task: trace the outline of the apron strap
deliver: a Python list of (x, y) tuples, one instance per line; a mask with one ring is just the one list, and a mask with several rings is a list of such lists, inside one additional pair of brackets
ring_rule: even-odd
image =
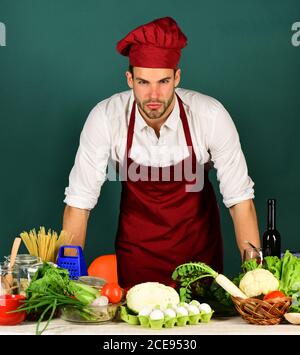
[(192, 161), (195, 162), (196, 162), (196, 157), (192, 141), (189, 127), (185, 110), (183, 106), (183, 103), (181, 99), (178, 95), (176, 92), (176, 95), (178, 99), (178, 100), (180, 112), (180, 116), (182, 123), (184, 131), (186, 141), (188, 148), (192, 149), (191, 150), (192, 156)]
[(133, 103), (130, 118), (128, 129), (127, 140), (127, 144), (125, 154), (125, 158), (128, 159), (128, 154), (131, 148), (133, 139), (134, 129), (135, 121), (136, 103), (134, 100)]

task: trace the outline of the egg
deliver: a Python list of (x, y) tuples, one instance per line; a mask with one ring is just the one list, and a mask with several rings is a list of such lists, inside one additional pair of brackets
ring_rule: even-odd
[(202, 303), (199, 308), (201, 312), (202, 311), (205, 313), (210, 313), (212, 310), (209, 304), (205, 303)]
[(189, 305), (189, 304), (185, 302), (181, 302), (176, 306), (179, 307), (183, 307), (187, 309), (188, 309)]
[(164, 319), (164, 313), (160, 310), (156, 309), (152, 311), (149, 316), (151, 320), (159, 320)]
[(183, 307), (184, 306), (179, 306), (178, 308), (177, 306), (176, 312), (178, 316), (188, 316), (188, 312), (187, 308)]
[(194, 304), (190, 304), (188, 309), (189, 311), (189, 313), (196, 315), (200, 313), (200, 312), (199, 308), (195, 305)]
[(189, 304), (190, 305), (194, 305), (198, 307), (199, 309), (200, 305), (200, 302), (196, 300), (192, 300)]
[(138, 315), (141, 316), (147, 316), (145, 317), (150, 316), (148, 315), (152, 312), (152, 308), (150, 307), (146, 307), (144, 308), (140, 311)]
[(176, 314), (178, 306), (174, 305), (172, 307), (168, 307), (174, 310)]
[(165, 315), (171, 317), (169, 318), (174, 318), (176, 317), (176, 313), (174, 309), (170, 308), (168, 308), (164, 310), (164, 313)]

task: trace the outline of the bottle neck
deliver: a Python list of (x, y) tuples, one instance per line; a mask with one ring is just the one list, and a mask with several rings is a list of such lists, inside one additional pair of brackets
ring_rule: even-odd
[(276, 228), (276, 207), (275, 200), (269, 200), (268, 203), (268, 218), (267, 229), (270, 230), (275, 230)]

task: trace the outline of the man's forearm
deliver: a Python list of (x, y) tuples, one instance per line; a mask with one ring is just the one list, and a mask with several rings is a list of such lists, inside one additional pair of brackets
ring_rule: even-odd
[(259, 231), (255, 207), (252, 199), (241, 202), (235, 205), (230, 208), (230, 213), (233, 220), (236, 238), (237, 244), (242, 257), (243, 251), (247, 246), (246, 240), (250, 242), (257, 247), (260, 247), (260, 242)]
[(73, 236), (72, 245), (78, 245), (84, 248), (85, 243), (87, 226), (89, 215), (89, 211), (84, 209), (75, 208), (67, 205), (64, 210), (63, 223), (63, 230), (68, 234)]

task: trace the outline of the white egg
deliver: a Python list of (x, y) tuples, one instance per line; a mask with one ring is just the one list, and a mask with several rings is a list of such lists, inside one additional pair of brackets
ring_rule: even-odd
[(184, 306), (181, 306), (177, 307), (176, 311), (177, 315), (182, 316), (188, 316), (188, 312), (187, 308), (183, 307)]
[(149, 316), (151, 320), (159, 320), (164, 319), (164, 313), (160, 310), (156, 309), (152, 311)]
[(194, 304), (190, 304), (189, 307), (189, 309), (188, 309), (190, 313), (196, 315), (200, 313), (200, 309), (195, 305)]
[(185, 302), (181, 302), (176, 306), (179, 307), (183, 307), (187, 309), (188, 309), (189, 305), (189, 304)]
[(171, 317), (169, 318), (174, 318), (176, 317), (176, 313), (174, 309), (170, 308), (168, 308), (164, 310), (164, 313), (165, 315)]
[(146, 307), (144, 308), (140, 311), (138, 315), (141, 316), (150, 316), (148, 315), (152, 312), (152, 308), (150, 307)]
[(200, 302), (196, 300), (192, 300), (189, 304), (190, 305), (194, 305), (198, 307), (199, 309), (200, 305)]
[(201, 312), (202, 311), (205, 313), (210, 313), (212, 310), (210, 306), (211, 305), (209, 305), (206, 303), (202, 303), (199, 308)]

